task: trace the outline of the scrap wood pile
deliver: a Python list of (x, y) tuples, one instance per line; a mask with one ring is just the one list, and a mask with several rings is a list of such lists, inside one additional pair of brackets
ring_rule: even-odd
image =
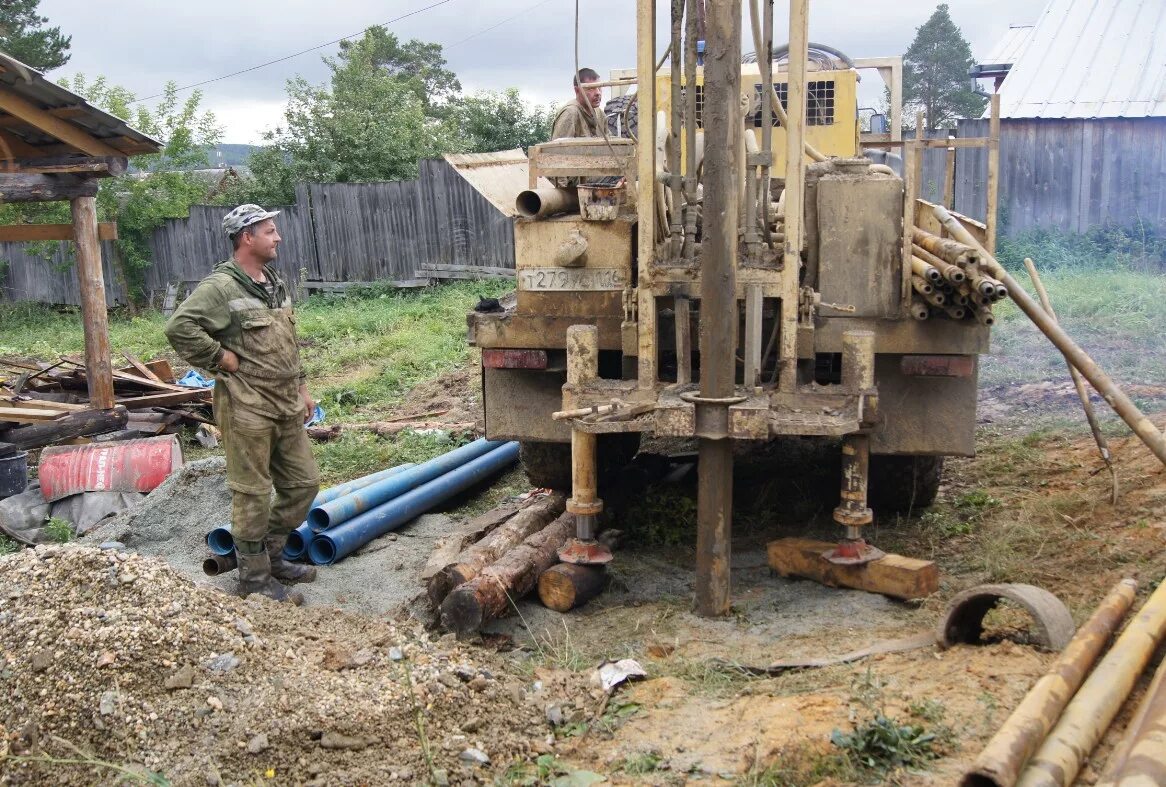
[(144, 363), (131, 354), (124, 353), (128, 365), (113, 372), (116, 408), (106, 411), (92, 409), (88, 401), (88, 384), (85, 362), (78, 358), (63, 355), (57, 362), (47, 363), (15, 358), (0, 358), (0, 441), (24, 450), (40, 448), (60, 441), (88, 438), (107, 440), (133, 439), (177, 432), (183, 425), (212, 424), (207, 406), (210, 400), (211, 388), (193, 388), (178, 384), (168, 362), (163, 359)]

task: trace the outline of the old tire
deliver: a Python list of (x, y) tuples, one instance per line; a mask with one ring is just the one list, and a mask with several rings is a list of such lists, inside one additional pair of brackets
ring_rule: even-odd
[(871, 457), (869, 492), (870, 505), (877, 511), (883, 513), (899, 513), (929, 506), (936, 499), (942, 475), (943, 457), (929, 456), (906, 456), (876, 455)]
[[(524, 441), (520, 443), (520, 460), (531, 485), (541, 488), (550, 488), (570, 493), (571, 488), (571, 448), (569, 443)], [(631, 462), (639, 448), (640, 437), (638, 433), (600, 435), (597, 445), (599, 482), (601, 486)]]

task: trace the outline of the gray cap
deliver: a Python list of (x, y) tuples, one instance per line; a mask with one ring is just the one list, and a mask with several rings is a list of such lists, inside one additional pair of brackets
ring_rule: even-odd
[(268, 211), (256, 204), (244, 204), (235, 208), (223, 218), (222, 223), (223, 230), (228, 237), (232, 237), (247, 227), (264, 220), (272, 218), (278, 215), (281, 211)]

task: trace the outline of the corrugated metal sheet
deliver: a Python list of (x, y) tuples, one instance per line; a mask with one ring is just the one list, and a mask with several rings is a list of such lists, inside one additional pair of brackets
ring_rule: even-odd
[(1001, 116), (1005, 118), (1043, 118), (1166, 117), (1166, 0), (1051, 0), (1036, 23), (1029, 44), (1011, 70), (1001, 89)]
[[(128, 123), (88, 103), (85, 99), (45, 78), (42, 73), (0, 51), (0, 81), (16, 94), (42, 109), (68, 113), (60, 115), (60, 119), (80, 128), (96, 138), (109, 141), (112, 146), (133, 153), (156, 152), (162, 148), (162, 143), (131, 127)], [(8, 130), (34, 146), (55, 146), (60, 144), (59, 140), (27, 125), (12, 126)]]
[[(528, 159), (521, 149), (488, 153), (449, 154), (443, 157), (457, 172), (496, 208), (506, 216), (513, 218), (517, 217), (516, 200), (519, 193), (529, 187)], [(551, 183), (541, 177), (538, 182), (539, 187), (552, 187)]]
[(1028, 44), (1035, 25), (1010, 25), (1006, 33), (987, 54), (977, 60), (981, 65), (1010, 65), (1015, 63)]

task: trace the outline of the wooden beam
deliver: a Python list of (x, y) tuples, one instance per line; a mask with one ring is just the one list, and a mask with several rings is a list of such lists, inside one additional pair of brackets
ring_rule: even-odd
[[(16, 242), (59, 241), (74, 240), (73, 224), (26, 224), (24, 225), (8, 225), (0, 226), (0, 242)], [(118, 240), (117, 227), (116, 222), (102, 222), (97, 225), (99, 241)]]
[(118, 398), (117, 404), (131, 410), (147, 409), (153, 407), (162, 407), (171, 406), (193, 402), (202, 402), (208, 401), (212, 389), (188, 389), (187, 391), (168, 393), (150, 394), (143, 396)]
[(30, 155), (20, 157), (14, 162), (19, 172), (46, 174), (87, 174), (101, 176), (119, 176), (128, 170), (128, 160), (125, 156), (113, 157), (89, 157), (81, 158), (74, 156), (54, 157), (44, 156), (34, 148)]
[(3, 158), (8, 159), (17, 159), (25, 157), (34, 157), (40, 154), (37, 148), (18, 136), (8, 131), (0, 130), (0, 150), (3, 154)]
[(145, 378), (161, 384), (165, 384), (163, 380), (148, 367), (135, 355), (129, 352), (122, 352), (123, 355), (133, 368)]
[(36, 106), (4, 86), (0, 85), (0, 109), (24, 120), (42, 131), (83, 152), (95, 156), (122, 156), (123, 152), (92, 136), (84, 130), (62, 118), (56, 117), (48, 110)]
[(985, 245), (990, 254), (995, 254), (998, 229), (999, 150), (1000, 132), (1000, 93), (993, 93), (990, 102), (990, 112), (987, 189), (986, 221), (987, 231)]
[[(86, 110), (81, 107), (63, 107), (44, 110), (51, 115), (61, 119), (65, 119), (82, 116), (86, 114)], [(28, 128), (31, 124), (27, 121), (14, 115), (7, 115), (5, 116), (0, 116), (0, 128)]]
[(79, 177), (72, 175), (50, 175), (0, 172), (0, 203), (58, 201), (96, 197), (98, 186), (96, 179)]
[(94, 409), (111, 410), (115, 404), (113, 373), (109, 347), (108, 322), (97, 222), (96, 199), (88, 196), (72, 199), (71, 204), (76, 252), (76, 266), (81, 298), (87, 377), (90, 404)]
[(38, 423), (55, 420), (66, 415), (66, 411), (35, 408), (0, 407), (0, 423), (6, 422), (13, 423)]
[(832, 587), (846, 587), (890, 596), (902, 599), (916, 599), (926, 597), (938, 590), (938, 568), (934, 562), (914, 559), (892, 554), (863, 565), (842, 565), (828, 562), (823, 556), (835, 548), (836, 544), (804, 538), (785, 538), (770, 542), (767, 546), (768, 562), (771, 568), (783, 576), (796, 576), (811, 579)]

